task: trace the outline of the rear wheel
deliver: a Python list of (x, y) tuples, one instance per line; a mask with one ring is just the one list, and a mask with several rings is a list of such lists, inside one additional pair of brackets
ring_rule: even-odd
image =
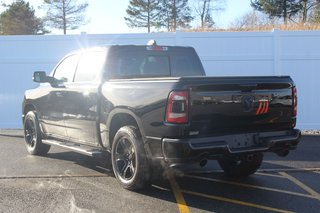
[(223, 159), (219, 160), (218, 161), (218, 162), (220, 166), (224, 171), (226, 175), (230, 177), (237, 178), (246, 177), (256, 172), (260, 167), (262, 163), (263, 159), (263, 153), (255, 153), (253, 154), (247, 154), (243, 155), (229, 156)]
[(26, 114), (24, 121), (24, 132), (25, 144), (28, 151), (31, 155), (43, 155), (47, 154), (50, 148), (50, 146), (42, 143), (42, 135), (40, 129), (38, 120), (35, 111), (31, 111)]
[(141, 137), (136, 127), (132, 126), (125, 126), (120, 128), (116, 134), (112, 146), (112, 151), (111, 153), (113, 170), (116, 177), (120, 184), (125, 188), (131, 190), (135, 190), (140, 189), (148, 185), (150, 181), (150, 171), (148, 162)]

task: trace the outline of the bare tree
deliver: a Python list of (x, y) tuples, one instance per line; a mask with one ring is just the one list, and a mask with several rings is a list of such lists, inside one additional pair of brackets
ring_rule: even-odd
[(304, 23), (305, 23), (309, 21), (313, 22), (313, 21), (317, 19), (315, 19), (318, 13), (320, 5), (320, 0), (301, 0), (302, 8), (301, 22)]
[(267, 15), (263, 13), (256, 11), (252, 11), (245, 14), (240, 17), (236, 18), (232, 23), (231, 21), (230, 27), (231, 29), (240, 30), (255, 29), (260, 27), (271, 26), (278, 24), (279, 20), (279, 18), (271, 18)]
[(319, 23), (320, 21), (320, 0), (317, 0), (317, 4), (313, 12), (312, 18), (312, 22), (314, 22)]
[(88, 3), (84, 2), (80, 3), (76, 0), (44, 0), (44, 8), (47, 9), (46, 20), (46, 21), (51, 27), (59, 29), (62, 29), (65, 35), (67, 30), (73, 30), (86, 23), (84, 14), (88, 6)]
[(200, 25), (201, 29), (210, 28), (212, 28), (215, 23), (212, 17), (212, 13), (224, 10), (224, 0), (195, 0), (194, 3), (194, 11), (197, 17), (199, 17), (200, 21)]

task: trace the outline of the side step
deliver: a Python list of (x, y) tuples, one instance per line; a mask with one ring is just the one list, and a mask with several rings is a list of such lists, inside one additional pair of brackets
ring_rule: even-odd
[(60, 147), (68, 149), (78, 153), (93, 157), (101, 157), (105, 155), (104, 151), (88, 146), (77, 144), (69, 142), (63, 142), (55, 140), (44, 140), (43, 138), (42, 143), (46, 144)]

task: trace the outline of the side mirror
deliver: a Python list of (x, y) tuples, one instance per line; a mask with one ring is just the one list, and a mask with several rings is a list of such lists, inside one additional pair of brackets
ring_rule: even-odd
[(33, 77), (33, 81), (39, 83), (43, 83), (48, 82), (48, 78), (47, 77), (46, 72), (42, 71), (36, 71), (35, 73), (34, 71)]

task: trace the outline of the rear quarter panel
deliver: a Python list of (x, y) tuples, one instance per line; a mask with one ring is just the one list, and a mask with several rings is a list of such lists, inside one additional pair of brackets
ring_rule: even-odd
[(164, 136), (176, 134), (176, 128), (170, 128), (165, 123), (165, 116), (167, 100), (169, 93), (173, 90), (179, 87), (177, 78), (168, 78), (162, 79), (157, 79), (125, 80), (114, 80), (106, 82), (102, 86), (102, 108), (104, 119), (107, 123), (111, 120), (115, 113), (113, 112), (126, 112), (135, 118), (144, 137), (164, 137)]

